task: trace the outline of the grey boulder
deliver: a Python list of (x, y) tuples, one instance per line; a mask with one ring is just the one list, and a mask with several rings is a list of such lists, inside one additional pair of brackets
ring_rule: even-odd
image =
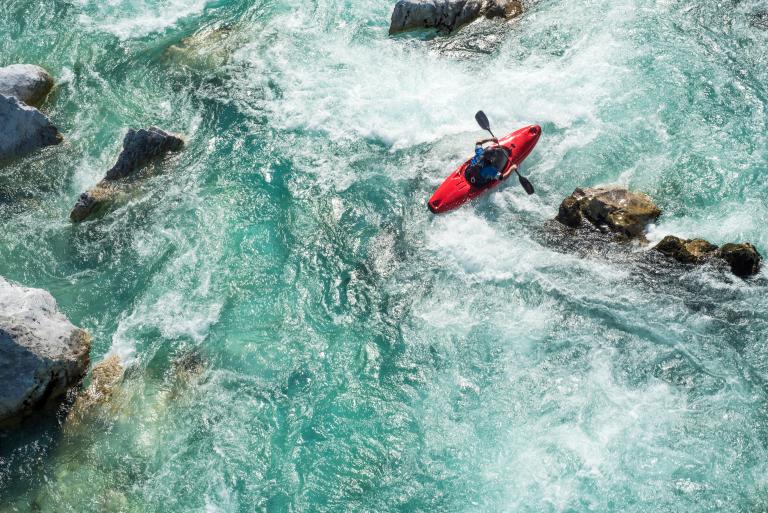
[(170, 152), (178, 151), (184, 146), (184, 141), (180, 136), (167, 132), (155, 127), (137, 130), (129, 129), (123, 140), (123, 149), (113, 167), (108, 170), (104, 178), (95, 186), (80, 195), (70, 215), (70, 219), (74, 222), (80, 222), (114, 200), (120, 192), (120, 185), (122, 180), (131, 177), (153, 160), (161, 157)]
[(58, 130), (47, 117), (33, 107), (27, 105), (14, 97), (10, 97), (0, 94), (0, 161), (22, 156), (36, 150), (47, 146), (59, 144), (63, 139)]
[(14, 97), (29, 105), (37, 106), (44, 100), (54, 85), (54, 81), (50, 74), (44, 69), (36, 65), (24, 64), (14, 64), (0, 68), (0, 94)]
[(55, 299), (45, 290), (17, 286), (0, 277), (0, 424), (13, 423), (28, 415), (38, 408), (52, 403), (59, 399), (71, 388), (79, 384), (88, 367), (91, 338), (87, 332), (75, 326), (59, 311)]
[(451, 32), (471, 22), (480, 17), (510, 19), (520, 15), (523, 10), (520, 0), (398, 0), (392, 14), (389, 33), (393, 34), (409, 30), (421, 28), (433, 28), (447, 32)]

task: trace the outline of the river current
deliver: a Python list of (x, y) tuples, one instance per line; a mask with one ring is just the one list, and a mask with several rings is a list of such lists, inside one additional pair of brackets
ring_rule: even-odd
[[(117, 353), (127, 369), (112, 399), (71, 430), (47, 423), (0, 439), (0, 511), (5, 512), (578, 512), (756, 512), (768, 509), (768, 289), (764, 273), (746, 281), (712, 269), (665, 265), (634, 244), (597, 251), (578, 249), (547, 231), (561, 200), (578, 186), (617, 184), (648, 193), (665, 212), (648, 236), (653, 242), (670, 233), (719, 243), (749, 241), (768, 256), (768, 3), (761, 0), (539, 0), (512, 22), (482, 21), (450, 36), (421, 32), (389, 37), (388, 24), (394, 1), (180, 0), (0, 0), (0, 65), (22, 62), (45, 66), (58, 82), (42, 109), (63, 132), (66, 142), (0, 168), (0, 275), (24, 285), (48, 289), (71, 320), (93, 333), (92, 362)], [(497, 136), (534, 122), (544, 129), (539, 145), (521, 167), (538, 189), (531, 197), (512, 182), (448, 215), (434, 216), (425, 207), (430, 194), (482, 136), (472, 117), (479, 108), (488, 113)], [(67, 218), (78, 194), (97, 182), (116, 159), (125, 130), (153, 125), (185, 135), (186, 149), (161, 164), (106, 214), (78, 225)]]

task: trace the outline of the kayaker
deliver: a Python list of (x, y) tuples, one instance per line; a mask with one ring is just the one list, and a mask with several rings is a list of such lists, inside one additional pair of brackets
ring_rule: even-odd
[[(500, 180), (506, 178), (513, 170), (511, 167), (503, 176), (495, 164), (496, 156), (494, 154), (503, 150), (487, 150), (482, 146), (489, 142), (498, 143), (498, 139), (494, 137), (476, 141), (475, 156), (471, 159), (471, 163), (467, 170), (467, 178), (470, 183), (477, 186), (482, 186), (494, 180)], [(518, 167), (513, 165), (514, 170)]]

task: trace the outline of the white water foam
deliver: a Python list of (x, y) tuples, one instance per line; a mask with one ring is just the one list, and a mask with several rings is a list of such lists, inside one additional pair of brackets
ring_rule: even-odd
[[(365, 44), (355, 43), (349, 29), (336, 28), (319, 38), (315, 32), (322, 30), (308, 14), (293, 12), (287, 16), (278, 18), (249, 46), (237, 53), (237, 61), (257, 69), (251, 76), (271, 75), (278, 85), (282, 94), (266, 102), (274, 124), (285, 128), (324, 131), (334, 140), (368, 138), (382, 141), (396, 149), (475, 129), (473, 115), (478, 108), (485, 108), (500, 131), (530, 123), (551, 123), (558, 127), (597, 122), (596, 111), (602, 99), (621, 95), (626, 72), (622, 65), (627, 49), (609, 32), (585, 33), (562, 59), (534, 53), (520, 62), (510, 61), (505, 51), (479, 67), (476, 63), (459, 62), (429, 51), (426, 45), (387, 37), (382, 30), (381, 38)], [(607, 19), (627, 14), (620, 4), (604, 14)], [(276, 39), (277, 31), (284, 35)], [(286, 30), (293, 37), (285, 37)]]
[(83, 12), (79, 17), (79, 22), (90, 30), (110, 33), (123, 40), (144, 36), (154, 32), (158, 32), (174, 25), (182, 19), (202, 12), (210, 0), (163, 0), (159, 1), (145, 0), (109, 0), (105, 2), (90, 0), (79, 0)]

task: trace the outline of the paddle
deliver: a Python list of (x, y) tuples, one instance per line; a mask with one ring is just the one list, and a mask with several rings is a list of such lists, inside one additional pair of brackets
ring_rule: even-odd
[[(487, 117), (484, 112), (481, 110), (476, 113), (475, 118), (481, 128), (489, 132), (491, 136), (495, 138), (495, 136), (491, 130), (489, 121)], [(534, 188), (530, 181), (526, 178), (519, 174), (518, 170), (515, 168), (514, 170), (518, 177), (521, 185), (524, 189), (526, 193), (530, 195), (534, 193)]]

